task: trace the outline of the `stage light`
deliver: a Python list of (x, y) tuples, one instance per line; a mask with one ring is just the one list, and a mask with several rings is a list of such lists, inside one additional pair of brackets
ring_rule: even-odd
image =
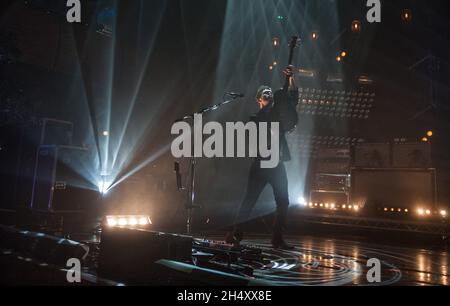
[(107, 220), (107, 225), (113, 227), (117, 225), (117, 220), (114, 218), (110, 218), (108, 219)]
[(151, 223), (149, 216), (145, 215), (109, 215), (110, 216), (106, 216), (106, 225), (110, 227), (121, 226), (130, 226), (134, 227), (139, 226), (143, 226), (150, 225)]
[(280, 44), (280, 39), (278, 37), (274, 37), (272, 40), (272, 44), (274, 47), (278, 47)]
[(105, 181), (99, 181), (98, 184), (98, 191), (102, 194), (104, 195), (107, 194), (108, 190), (109, 186), (110, 188), (110, 183), (109, 183)]
[(323, 203), (319, 203), (321, 204), (318, 206), (323, 207)]
[(346, 51), (342, 51), (341, 53), (341, 57), (346, 57), (347, 56), (347, 52)]
[(297, 198), (299, 199), (297, 200), (300, 205), (306, 206), (308, 205), (305, 199), (303, 199), (305, 198), (301, 196)]
[(106, 130), (102, 132), (102, 135), (106, 137), (109, 136), (109, 131), (106, 131)]
[(131, 217), (128, 222), (129, 222), (129, 224), (133, 226), (138, 224), (138, 220), (134, 217)]
[(275, 60), (273, 63), (273, 66), (276, 66), (277, 64), (277, 62)]
[(269, 70), (272, 71), (274, 67), (272, 66), (274, 65), (269, 65)]
[(150, 221), (148, 217), (142, 217), (140, 218), (139, 219), (139, 225), (145, 225), (149, 224)]
[(352, 32), (357, 33), (359, 33), (361, 30), (361, 22), (358, 20), (354, 20), (352, 23), (351, 30), (352, 28)]
[(428, 138), (427, 137), (423, 137), (422, 140), (422, 142), (428, 142)]
[(391, 212), (394, 212), (394, 208), (391, 208)]
[(406, 213), (410, 210), (407, 209), (405, 209), (404, 212)]
[(424, 216), (424, 212), (425, 213), (423, 209), (419, 208), (417, 211), (418, 214), (422, 216), (423, 214)]
[(313, 40), (317, 40), (319, 36), (317, 31), (313, 31), (311, 34), (312, 41)]
[(325, 203), (325, 207), (328, 208), (329, 208), (329, 204), (327, 203)]
[(407, 9), (403, 9), (402, 11), (401, 18), (404, 23), (407, 23), (411, 22), (412, 18), (412, 14), (411, 10)]
[(440, 210), (440, 215), (443, 217), (445, 217), (447, 214), (446, 210)]
[(426, 215), (430, 215), (431, 213), (431, 211), (429, 210), (427, 210), (425, 211)]
[(358, 205), (354, 205), (354, 210), (357, 211), (359, 210), (359, 206)]
[(339, 62), (343, 59), (339, 56), (337, 56), (336, 59), (337, 62)]
[[(327, 75), (327, 79), (326, 80), (327, 82), (336, 83), (343, 83), (343, 81), (344, 79), (342, 74), (340, 73), (331, 73)], [(342, 59), (339, 55), (336, 59), (339, 63)], [(331, 100), (331, 97), (330, 98)]]
[(332, 210), (333, 209), (335, 208), (335, 204), (333, 202), (331, 205)]
[(343, 207), (341, 208), (346, 209), (346, 205), (345, 204), (341, 206)]
[(301, 68), (299, 68), (299, 75), (300, 77), (313, 78), (315, 75), (315, 71)]
[(431, 130), (427, 132), (427, 136), (430, 137), (434, 136), (433, 135), (433, 130), (432, 132)]
[(318, 203), (314, 203), (314, 206), (317, 207), (318, 205)]
[(388, 210), (388, 208), (384, 208), (384, 211), (387, 212)]
[(309, 204), (309, 207), (313, 207), (313, 203), (311, 201)]
[(352, 205), (348, 205), (348, 209), (352, 209), (354, 207)]

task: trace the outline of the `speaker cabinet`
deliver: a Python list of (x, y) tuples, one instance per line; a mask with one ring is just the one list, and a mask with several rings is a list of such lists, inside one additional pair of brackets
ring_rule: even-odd
[(393, 158), (392, 162), (394, 167), (405, 168), (428, 168), (432, 167), (431, 150), (431, 144), (423, 142), (421, 143), (414, 143), (394, 144), (392, 148), (393, 148)]
[(351, 195), (350, 193), (351, 202), (365, 207), (366, 211), (383, 207), (389, 207), (413, 209), (419, 207), (430, 208), (435, 208), (436, 204), (436, 175), (434, 169), (397, 169), (393, 168), (385, 169), (367, 169), (359, 168), (357, 169), (352, 169), (351, 178)]
[(358, 144), (355, 148), (355, 167), (368, 168), (382, 168), (390, 166), (390, 143), (365, 143), (363, 144)]
[(45, 211), (60, 212), (79, 211), (84, 209), (85, 205), (94, 204), (97, 197), (96, 186), (92, 185), (83, 175), (83, 161), (87, 156), (87, 150), (84, 148), (64, 146), (40, 146), (38, 152), (35, 170), (32, 198), (32, 208), (36, 210)]
[(61, 120), (49, 118), (44, 118), (41, 122), (41, 134), (40, 145), (55, 145), (70, 146), (72, 145), (73, 127), (73, 123), (68, 121)]
[(324, 204), (328, 203), (329, 205), (333, 204), (338, 205), (348, 204), (348, 193), (343, 191), (330, 191), (312, 190), (310, 193), (310, 202), (314, 204), (319, 204), (320, 203), (324, 205)]
[(3, 125), (0, 130), (0, 187), (0, 207), (12, 209), (16, 207), (22, 207), (29, 206), (32, 201), (32, 193), (34, 180), (37, 152), (40, 145), (70, 145), (72, 141), (73, 123), (56, 119), (46, 118), (36, 123), (13, 123)]
[(338, 147), (334, 148), (320, 147), (317, 154), (317, 159), (316, 172), (321, 173), (336, 174), (340, 174), (349, 173), (350, 169), (351, 156), (349, 147)]

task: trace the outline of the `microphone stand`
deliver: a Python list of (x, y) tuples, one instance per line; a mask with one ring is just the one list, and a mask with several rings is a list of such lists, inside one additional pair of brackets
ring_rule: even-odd
[[(194, 152), (194, 141), (191, 141), (191, 147), (190, 168), (189, 187), (187, 195), (188, 195), (188, 199), (185, 207), (187, 211), (186, 230), (187, 234), (191, 234), (192, 222), (192, 213), (194, 208), (201, 208), (201, 206), (195, 204), (195, 182), (196, 164), (196, 160)], [(231, 95), (231, 99), (225, 101), (221, 103), (208, 107), (204, 108), (197, 112), (192, 114), (187, 115), (179, 119), (174, 122), (189, 121), (192, 127), (192, 132), (194, 129), (194, 124), (193, 120), (195, 115), (202, 115), (209, 112), (217, 110), (223, 106), (230, 103), (235, 101), (243, 96), (235, 95)], [(177, 178), (179, 175), (179, 169), (176, 165)], [(182, 186), (178, 186), (178, 190), (183, 190)]]

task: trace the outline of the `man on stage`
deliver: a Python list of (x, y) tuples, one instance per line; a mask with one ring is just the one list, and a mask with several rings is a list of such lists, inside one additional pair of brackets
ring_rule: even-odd
[(274, 248), (289, 249), (293, 249), (283, 240), (283, 232), (285, 225), (289, 203), (288, 184), (287, 176), (284, 162), (289, 161), (291, 157), (285, 136), (286, 132), (290, 131), (297, 122), (292, 123), (292, 115), (297, 119), (296, 110), (296, 106), (298, 102), (298, 90), (295, 85), (293, 67), (289, 65), (284, 71), (289, 84), (287, 88), (282, 89), (274, 93), (270, 87), (266, 86), (261, 86), (258, 90), (256, 96), (256, 101), (260, 109), (258, 113), (252, 116), (250, 120), (257, 124), (261, 122), (279, 122), (279, 135), (274, 135), (279, 137), (279, 151), (280, 161), (275, 168), (262, 168), (260, 164), (263, 159), (260, 157), (254, 158), (250, 169), (246, 194), (240, 208), (233, 231), (229, 232), (226, 238), (226, 242), (238, 245), (243, 238), (243, 232), (241, 228), (242, 223), (248, 221), (252, 210), (256, 203), (259, 196), (268, 183), (272, 186), (273, 191), (276, 203), (276, 215), (273, 228), (272, 244)]

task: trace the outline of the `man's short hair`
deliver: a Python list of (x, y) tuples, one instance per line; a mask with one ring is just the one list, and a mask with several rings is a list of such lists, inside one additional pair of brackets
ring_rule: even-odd
[(273, 96), (273, 92), (271, 87), (264, 85), (263, 85), (259, 87), (256, 94), (256, 99), (262, 98), (260, 97), (262, 96), (264, 92), (270, 91), (271, 92), (271, 96), (270, 98), (274, 97)]

